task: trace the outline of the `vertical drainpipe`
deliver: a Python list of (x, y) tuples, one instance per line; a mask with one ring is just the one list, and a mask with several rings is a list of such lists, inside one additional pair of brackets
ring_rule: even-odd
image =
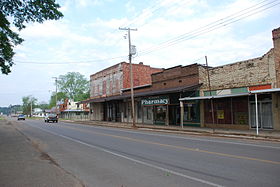
[(184, 106), (183, 101), (180, 101), (180, 111), (181, 115), (180, 116), (180, 120), (181, 128), (183, 128), (183, 121), (184, 117), (183, 119), (184, 115)]
[(257, 92), (255, 95), (256, 111), (256, 134), (258, 135), (259, 134), (258, 129), (258, 105)]

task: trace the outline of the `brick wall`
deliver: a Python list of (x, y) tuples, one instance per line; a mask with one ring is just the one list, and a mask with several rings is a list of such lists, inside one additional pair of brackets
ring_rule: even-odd
[[(272, 88), (276, 88), (276, 80), (275, 67), (273, 51), (271, 49), (268, 53), (261, 57), (226, 65), (213, 68), (209, 68), (210, 82), (212, 90), (217, 90), (222, 89), (243, 87), (260, 85), (271, 84)], [(207, 71), (206, 67), (201, 66), (199, 69), (199, 80), (203, 85), (200, 91), (208, 90), (209, 83), (208, 85)]]
[[(151, 74), (162, 71), (162, 69), (158, 68), (153, 68), (147, 65), (142, 64), (144, 63), (140, 63), (138, 64), (132, 64), (133, 68), (133, 80), (134, 78), (133, 86), (135, 87), (137, 86), (151, 84), (152, 80), (151, 79)], [(122, 64), (123, 74), (123, 88), (130, 88), (130, 64), (128, 63), (124, 63)]]
[[(123, 62), (121, 63), (120, 63), (105, 69), (90, 76), (90, 94), (91, 98), (102, 97), (106, 97), (120, 94), (120, 89), (130, 88), (130, 68), (129, 63)], [(153, 68), (142, 63), (138, 63), (140, 64), (133, 64), (132, 63), (133, 67), (134, 87), (138, 86), (143, 85), (151, 84), (151, 74), (157, 72), (162, 71), (162, 69), (157, 68)]]
[(106, 96), (116, 95), (120, 93), (120, 89), (123, 89), (118, 85), (122, 85), (123, 77), (122, 67), (122, 63), (120, 63), (105, 69), (90, 76), (90, 97), (93, 98), (97, 97)]
[(278, 29), (274, 29), (272, 32), (274, 47), (274, 59), (275, 63), (276, 75), (277, 87), (280, 88), (280, 28), (276, 28)]
[(198, 69), (198, 65), (196, 64), (191, 64), (193, 65), (183, 66), (177, 66), (172, 68), (166, 69), (165, 69), (161, 72), (153, 74), (152, 77), (152, 89), (154, 90), (167, 88), (178, 87), (184, 86), (197, 84), (199, 83), (199, 79), (198, 74), (199, 76)]

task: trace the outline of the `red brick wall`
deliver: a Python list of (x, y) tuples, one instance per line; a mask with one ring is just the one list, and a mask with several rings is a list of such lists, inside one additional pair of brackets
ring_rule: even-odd
[[(162, 69), (157, 68), (153, 68), (149, 66), (141, 64), (132, 64), (133, 73), (134, 87), (144, 85), (151, 84), (151, 74), (162, 71)], [(128, 63), (124, 63), (122, 64), (123, 74), (123, 88), (130, 88), (130, 64)]]
[(199, 84), (198, 64), (192, 64), (194, 65), (183, 66), (185, 67), (179, 66), (177, 66), (172, 68), (166, 69), (164, 71), (152, 75), (152, 89), (154, 90), (168, 88), (185, 86), (190, 85)]
[(280, 87), (280, 27), (278, 28), (273, 30), (272, 33), (274, 45), (274, 57), (276, 73), (276, 81), (277, 81), (276, 85), (279, 89)]

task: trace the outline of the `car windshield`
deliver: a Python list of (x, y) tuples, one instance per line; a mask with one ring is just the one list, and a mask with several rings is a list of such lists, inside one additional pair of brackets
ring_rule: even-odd
[(48, 117), (56, 117), (56, 114), (48, 114)]

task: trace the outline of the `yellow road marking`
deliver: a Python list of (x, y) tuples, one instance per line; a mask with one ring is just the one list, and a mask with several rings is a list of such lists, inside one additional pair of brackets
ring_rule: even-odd
[(109, 134), (99, 132), (95, 132), (83, 129), (81, 129), (74, 127), (64, 126), (64, 127), (76, 130), (83, 132), (100, 135), (117, 138), (119, 139), (128, 140), (136, 142), (139, 142), (147, 144), (158, 145), (160, 146), (173, 148), (177, 149), (190, 151), (197, 152), (205, 153), (209, 154), (216, 155), (233, 158), (249, 160), (267, 163), (280, 165), (280, 162), (276, 161), (267, 160), (250, 157), (235, 155), (224, 153), (215, 152), (204, 150), (194, 148), (190, 148), (181, 146), (172, 145), (168, 144), (164, 144), (156, 142), (149, 141), (138, 139), (131, 138), (122, 136), (120, 136)]

